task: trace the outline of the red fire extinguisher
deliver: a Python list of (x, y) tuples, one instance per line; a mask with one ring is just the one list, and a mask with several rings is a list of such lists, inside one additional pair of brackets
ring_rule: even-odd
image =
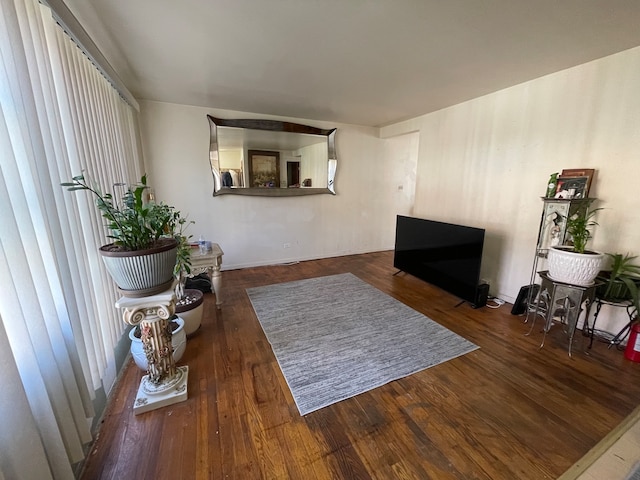
[(629, 337), (625, 351), (624, 356), (628, 359), (635, 362), (640, 362), (640, 323), (637, 322), (632, 325)]

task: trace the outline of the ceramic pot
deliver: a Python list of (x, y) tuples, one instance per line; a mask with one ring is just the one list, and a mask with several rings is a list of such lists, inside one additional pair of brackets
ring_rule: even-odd
[(185, 289), (184, 294), (182, 299), (176, 302), (176, 307), (175, 312), (183, 319), (185, 324), (184, 328), (187, 336), (191, 335), (198, 330), (201, 324), (203, 313), (203, 305), (204, 295), (200, 290), (194, 289)]
[(573, 285), (586, 286), (593, 285), (595, 279), (601, 270), (604, 258), (604, 254), (596, 252), (580, 253), (573, 252), (570, 248), (554, 246), (549, 249), (548, 256), (548, 265), (549, 277), (555, 281), (566, 283)]
[[(179, 361), (184, 353), (186, 348), (186, 333), (184, 327), (184, 320), (179, 317), (171, 320), (179, 324), (178, 328), (173, 331), (172, 336), (173, 357), (175, 362)], [(131, 341), (131, 345), (130, 350), (133, 358), (137, 366), (142, 370), (147, 371), (148, 367), (147, 359), (143, 349), (142, 339), (135, 337), (135, 327), (129, 331), (129, 337)]]
[(162, 245), (145, 250), (133, 251), (121, 251), (113, 244), (104, 245), (99, 250), (108, 272), (124, 296), (136, 298), (158, 294), (170, 288), (174, 280), (173, 272), (176, 261), (178, 242), (171, 237)]

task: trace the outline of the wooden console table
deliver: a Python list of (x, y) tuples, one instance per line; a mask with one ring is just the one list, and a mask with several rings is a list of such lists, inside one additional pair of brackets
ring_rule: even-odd
[(216, 307), (221, 309), (222, 301), (222, 278), (220, 270), (222, 260), (223, 252), (218, 244), (212, 242), (211, 249), (208, 253), (201, 253), (198, 248), (191, 249), (191, 273), (187, 276), (192, 277), (201, 273), (206, 273), (210, 278), (212, 286), (212, 290), (216, 297)]

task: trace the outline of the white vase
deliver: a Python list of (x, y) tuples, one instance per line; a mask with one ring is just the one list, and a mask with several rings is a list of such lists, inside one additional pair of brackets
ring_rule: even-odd
[[(178, 362), (184, 353), (186, 348), (186, 333), (184, 327), (185, 324), (182, 318), (179, 317), (173, 320), (179, 324), (178, 328), (172, 332), (172, 344), (174, 361)], [(137, 366), (142, 370), (147, 371), (148, 367), (147, 359), (143, 349), (142, 339), (135, 337), (135, 327), (129, 331), (129, 337), (131, 341), (131, 345), (130, 350), (133, 358)]]
[(584, 253), (583, 254), (574, 252), (567, 248), (554, 246), (549, 249), (548, 254), (548, 266), (549, 276), (552, 280), (573, 285), (585, 286), (589, 286), (593, 284), (596, 277), (601, 269), (604, 258), (604, 254), (596, 252)]

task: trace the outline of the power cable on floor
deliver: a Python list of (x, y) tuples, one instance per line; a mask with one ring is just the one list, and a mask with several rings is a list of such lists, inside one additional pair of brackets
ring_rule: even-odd
[(506, 303), (505, 301), (496, 297), (489, 297), (486, 306), (489, 308), (497, 309), (498, 308)]

